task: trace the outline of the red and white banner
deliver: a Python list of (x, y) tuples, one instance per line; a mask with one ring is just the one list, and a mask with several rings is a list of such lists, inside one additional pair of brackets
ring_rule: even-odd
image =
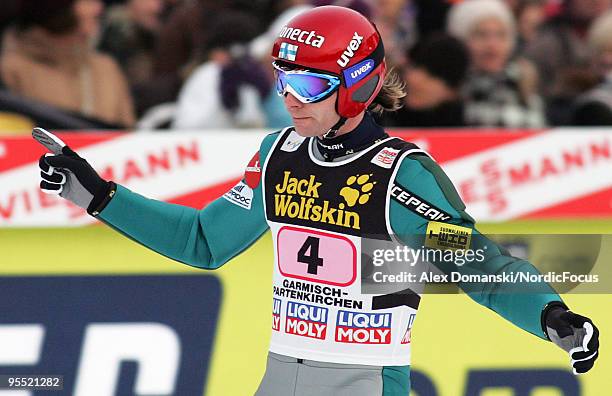
[[(238, 132), (224, 131), (219, 133), (202, 133), (198, 134), (170, 133), (88, 134), (57, 134), (71, 147), (90, 162), (103, 178), (117, 182), (147, 197), (201, 208), (209, 201), (220, 196), (232, 187), (241, 176), (248, 161), (257, 151), (265, 133), (260, 131)], [(74, 226), (92, 223), (93, 219), (81, 210), (63, 199), (41, 193), (38, 187), (39, 182), (38, 159), (46, 150), (30, 137), (0, 138), (0, 220), (0, 226)]]
[[(518, 218), (612, 217), (612, 130), (595, 130), (562, 129), (535, 132), (477, 131), (395, 131), (391, 133), (414, 142), (429, 152), (442, 166), (466, 203), (469, 213), (479, 221), (500, 221)], [(232, 131), (224, 130), (204, 133), (85, 133), (58, 134), (72, 147), (90, 162), (104, 178), (111, 179), (148, 197), (200, 208), (229, 190), (243, 174), (246, 166), (257, 151), (266, 131)], [(63, 226), (76, 226), (90, 223), (94, 220), (61, 198), (42, 194), (38, 188), (38, 159), (45, 149), (28, 136), (0, 138), (0, 227)]]
[(460, 132), (422, 135), (411, 133), (401, 135), (408, 140), (414, 141), (430, 152), (442, 166), (456, 187), (472, 216), (479, 221), (500, 221), (519, 218), (557, 218), (612, 217), (612, 130), (580, 129), (565, 128), (538, 132)]

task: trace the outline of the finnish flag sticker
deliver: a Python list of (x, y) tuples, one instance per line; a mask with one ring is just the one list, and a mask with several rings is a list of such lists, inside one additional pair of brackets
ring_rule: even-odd
[(280, 46), (278, 57), (282, 59), (285, 59), (291, 61), (295, 61), (296, 59), (297, 52), (298, 48), (298, 46), (283, 42)]

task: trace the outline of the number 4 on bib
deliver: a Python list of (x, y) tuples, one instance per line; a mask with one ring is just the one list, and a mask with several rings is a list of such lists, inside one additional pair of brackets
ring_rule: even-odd
[(348, 286), (356, 280), (357, 258), (355, 245), (351, 240), (344, 236), (313, 230), (304, 229), (296, 227), (285, 226), (280, 229), (276, 238), (279, 270), (283, 276), (338, 286)]
[[(308, 236), (306, 240), (298, 252), (297, 257), (297, 261), (303, 263), (308, 264), (307, 273), (317, 275), (318, 267), (323, 265), (323, 259), (319, 257), (319, 243), (320, 239), (312, 236)], [(306, 254), (310, 250), (309, 255)]]

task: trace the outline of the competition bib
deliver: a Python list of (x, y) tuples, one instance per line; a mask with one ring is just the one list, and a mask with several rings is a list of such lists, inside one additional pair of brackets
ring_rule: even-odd
[(317, 160), (312, 153), (314, 141), (300, 137), (290, 129), (279, 135), (263, 168), (264, 197), (266, 216), (273, 237), (275, 261), (273, 279), (272, 332), (270, 351), (303, 359), (349, 364), (384, 365), (408, 365), (410, 361), (410, 330), (416, 314), (418, 299), (413, 304), (399, 303), (388, 295), (367, 295), (361, 293), (361, 237), (371, 235), (389, 237), (389, 186), (395, 176), (403, 154), (416, 147), (396, 138), (384, 139), (346, 161), (326, 162)]

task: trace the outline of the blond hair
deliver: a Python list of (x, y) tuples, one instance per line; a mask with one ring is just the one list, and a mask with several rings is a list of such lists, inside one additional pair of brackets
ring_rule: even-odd
[(402, 98), (406, 96), (405, 88), (405, 84), (401, 77), (392, 68), (386, 75), (380, 91), (372, 103), (368, 107), (369, 110), (374, 113), (381, 114), (384, 112), (392, 112), (397, 110), (402, 107)]

